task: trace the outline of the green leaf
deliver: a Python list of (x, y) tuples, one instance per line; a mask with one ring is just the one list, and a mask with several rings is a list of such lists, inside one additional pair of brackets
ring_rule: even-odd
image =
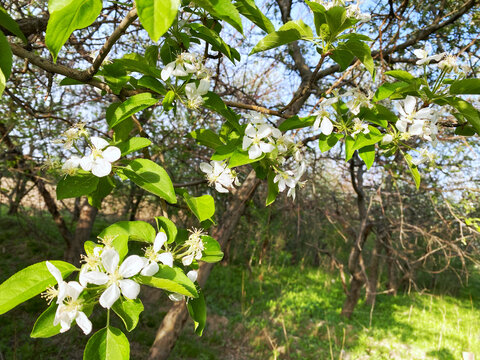
[(162, 35), (167, 31), (174, 21), (180, 4), (180, 0), (135, 0), (139, 19), (142, 25), (154, 42), (157, 42)]
[(236, 114), (231, 108), (227, 107), (221, 98), (215, 93), (209, 91), (204, 97), (204, 105), (205, 107), (218, 113), (223, 116), (234, 129), (239, 133), (243, 133), (243, 130), (239, 123), (240, 115)]
[(373, 59), (371, 55), (371, 50), (369, 46), (365, 43), (361, 41), (357, 40), (348, 40), (345, 45), (353, 55), (357, 57), (364, 65), (367, 70), (369, 71), (372, 76), (374, 76), (374, 63)]
[(187, 308), (191, 318), (193, 319), (195, 332), (197, 335), (201, 336), (205, 327), (206, 323), (206, 305), (204, 297), (202, 292), (200, 292), (198, 298), (189, 299), (187, 303)]
[(448, 103), (461, 113), (480, 136), (480, 112), (472, 105), (468, 102), (462, 99), (454, 97), (456, 98), (447, 98)]
[(114, 145), (117, 147), (121, 150), (121, 156), (123, 156), (151, 145), (151, 141), (149, 139), (141, 137), (133, 137), (124, 142)]
[(343, 71), (349, 67), (352, 63), (354, 58), (354, 56), (350, 50), (343, 44), (341, 44), (331, 52), (330, 57), (333, 60), (340, 66), (340, 70)]
[(355, 141), (351, 136), (346, 136), (345, 141), (345, 161), (349, 161), (352, 157), (355, 151), (354, 147)]
[(120, 221), (109, 226), (102, 231), (99, 235), (100, 239), (106, 236), (110, 236), (123, 235), (127, 237), (127, 240), (144, 242), (153, 244), (156, 236), (156, 232), (153, 226), (146, 222), (142, 221)]
[(63, 46), (74, 30), (85, 28), (93, 23), (100, 13), (102, 9), (102, 0), (50, 0), (48, 6), (50, 16), (47, 27), (45, 37), (45, 42), (55, 61), (62, 46)]
[(55, 327), (53, 324), (56, 312), (58, 305), (53, 301), (48, 308), (39, 316), (35, 323), (31, 333), (29, 337), (36, 338), (48, 338), (55, 335), (59, 334), (62, 326), (58, 323)]
[[(234, 152), (232, 154), (230, 158), (229, 164), (229, 168), (237, 167), (259, 161), (265, 157), (265, 154), (255, 159), (250, 159), (250, 158), (247, 151), (245, 151), (240, 148), (236, 148)], [(211, 160), (214, 160), (213, 156)]]
[(289, 118), (284, 121), (279, 125), (279, 129), (283, 132), (294, 129), (297, 129), (311, 126), (315, 123), (316, 116), (310, 116), (301, 118), (296, 115), (294, 116)]
[(136, 184), (146, 190), (164, 199), (170, 203), (173, 204), (177, 202), (172, 182), (166, 171), (159, 165), (148, 159), (134, 159), (123, 170), (125, 175)]
[(160, 81), (155, 78), (151, 76), (145, 75), (137, 81), (137, 86), (139, 87), (143, 87), (151, 90), (161, 95), (166, 95), (167, 91), (164, 86)]
[(12, 54), (10, 46), (6, 37), (1, 30), (0, 33), (0, 72), (2, 72), (4, 77), (3, 83), (5, 84), (9, 77), (11, 73), (12, 65)]
[(165, 111), (169, 111), (174, 107), (173, 104), (173, 103), (175, 99), (175, 92), (171, 90), (166, 93), (164, 98), (162, 101), (162, 106), (163, 106)]
[(130, 357), (130, 346), (127, 338), (122, 331), (113, 327), (109, 326), (100, 330), (90, 337), (85, 348), (83, 359), (86, 360), (128, 360)]
[(221, 261), (223, 258), (224, 254), (221, 249), (220, 244), (213, 238), (209, 236), (202, 236), (202, 240), (204, 248), (201, 260), (205, 262), (211, 263), (215, 263)]
[(240, 60), (240, 55), (236, 49), (232, 48), (224, 42), (217, 32), (208, 28), (201, 24), (193, 23), (189, 25), (192, 30), (192, 36), (194, 36), (204, 40), (209, 43), (214, 51), (219, 51), (226, 55), (234, 64), (234, 60)]
[(374, 95), (373, 100), (375, 102), (385, 99), (396, 93), (400, 90), (408, 86), (409, 85), (405, 82), (401, 81), (402, 82), (389, 83), (385, 83), (378, 88)]
[(261, 40), (257, 44), (253, 49), (249, 55), (268, 50), (294, 41), (301, 40), (313, 40), (313, 34), (312, 29), (301, 20), (297, 20), (295, 21), (290, 21), (286, 23), (276, 31), (271, 33), (266, 36)]
[(99, 181), (96, 190), (88, 195), (88, 201), (90, 205), (96, 207), (97, 209), (101, 209), (101, 205), (102, 201), (105, 197), (109, 195), (115, 186), (111, 177), (107, 176), (98, 179)]
[(355, 138), (355, 142), (353, 146), (353, 150), (357, 150), (366, 146), (372, 145), (377, 143), (381, 141), (383, 139), (383, 135), (376, 129), (371, 126), (370, 127), (369, 126), (370, 132), (366, 134), (362, 133), (357, 134)]
[(190, 196), (187, 192), (183, 192), (183, 196), (187, 204), (190, 209), (198, 219), (201, 222), (206, 220), (211, 219), (215, 212), (215, 206), (213, 197), (209, 195), (205, 195), (198, 197), (194, 197)]
[(272, 170), (270, 169), (267, 176), (268, 188), (268, 192), (266, 200), (266, 206), (268, 206), (274, 202), (279, 193), (278, 185), (279, 184), (274, 182), (274, 177), (275, 179), (276, 173)]
[(155, 217), (156, 222), (159, 229), (163, 229), (167, 236), (167, 243), (169, 244), (175, 241), (178, 231), (176, 225), (171, 220), (167, 218), (162, 216), (157, 216), (159, 217)]
[(450, 90), (449, 90), (451, 94), (480, 94), (480, 79), (475, 79), (471, 78), (473, 79), (464, 79), (459, 81), (455, 81), (450, 87)]
[(370, 145), (362, 148), (358, 151), (360, 157), (365, 163), (368, 170), (372, 165), (373, 165), (375, 157), (375, 147), (374, 145)]
[(389, 71), (386, 71), (385, 74), (397, 79), (408, 83), (415, 79), (415, 78), (413, 75), (406, 71), (402, 70), (393, 70)]
[(132, 57), (125, 57), (121, 59), (115, 59), (113, 63), (117, 63), (121, 64), (126, 71), (136, 72), (156, 78), (161, 78), (161, 71), (155, 67), (148, 64), (147, 60), (138, 54), (134, 54), (136, 55)]
[(418, 191), (421, 182), (421, 178), (419, 173), (418, 170), (417, 166), (412, 163), (412, 156), (409, 154), (404, 154), (404, 157), (407, 163), (409, 169), (414, 179), (416, 186), (416, 187)]
[(476, 133), (474, 128), (470, 126), (460, 126), (455, 129), (455, 133), (456, 135), (465, 136), (472, 136), (476, 134)]
[(325, 15), (326, 20), (329, 27), (330, 32), (331, 36), (330, 40), (332, 43), (337, 34), (342, 31), (342, 26), (347, 18), (346, 15), (346, 9), (342, 6), (335, 6), (329, 9), (328, 9)]
[(60, 200), (67, 198), (73, 198), (78, 197), (89, 194), (96, 190), (97, 186), (99, 182), (99, 178), (90, 173), (77, 172), (75, 175), (69, 176), (64, 177), (58, 182), (56, 190), (57, 199)]
[(144, 57), (148, 65), (155, 67), (157, 66), (157, 64), (159, 56), (159, 47), (156, 45), (151, 45), (145, 50), (145, 54)]
[(147, 285), (152, 287), (159, 288), (172, 292), (181, 294), (190, 297), (197, 297), (198, 295), (196, 288), (193, 282), (185, 275), (181, 269), (177, 267), (171, 268), (168, 266), (159, 264), (159, 272), (153, 276), (137, 276), (136, 279), (140, 284)]
[(0, 68), (0, 96), (2, 95), (4, 90), (6, 86), (6, 80), (2, 70)]
[(338, 141), (344, 137), (344, 134), (337, 133), (333, 133), (329, 135), (320, 134), (319, 137), (319, 146), (320, 150), (322, 153), (327, 151), (337, 144)]
[[(45, 261), (27, 267), (13, 275), (0, 285), (0, 314), (5, 313), (19, 304), (39, 294), (44, 291), (49, 287), (58, 283), (50, 272), (49, 272)], [(68, 263), (61, 261), (49, 261), (58, 268), (64, 278), (77, 269), (76, 267)]]
[(209, 129), (201, 129), (190, 132), (189, 136), (196, 140), (197, 142), (198, 143), (204, 145), (213, 149), (215, 149), (220, 146), (224, 145), (220, 138), (216, 133)]
[(118, 106), (113, 113), (110, 118), (106, 117), (110, 128), (112, 128), (120, 123), (132, 115), (153, 105), (157, 103), (158, 99), (154, 98), (151, 93), (143, 93), (132, 96)]
[(241, 33), (243, 33), (243, 29), (241, 20), (240, 15), (237, 9), (230, 0), (194, 0), (194, 2), (201, 7), (209, 12), (212, 16), (216, 17), (225, 21), (231, 25), (237, 30)]
[(140, 299), (131, 300), (121, 297), (118, 302), (117, 300), (112, 307), (112, 309), (122, 320), (124, 324), (127, 331), (130, 332), (137, 326), (139, 320), (139, 316), (144, 309), (144, 307)]
[(13, 34), (21, 39), (25, 43), (27, 43), (27, 40), (22, 32), (19, 27), (16, 21), (10, 17), (10, 16), (3, 7), (0, 6), (0, 23), (2, 27), (9, 31)]
[(353, 33), (350, 33), (339, 36), (338, 35), (338, 39), (353, 40), (357, 40), (369, 42), (374, 41), (368, 36), (363, 34)]
[(240, 14), (244, 16), (251, 21), (256, 25), (267, 33), (270, 33), (276, 30), (270, 20), (262, 13), (253, 0), (237, 0), (235, 5)]

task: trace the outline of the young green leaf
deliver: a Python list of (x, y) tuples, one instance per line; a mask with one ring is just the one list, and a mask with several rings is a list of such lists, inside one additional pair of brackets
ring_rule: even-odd
[(371, 50), (369, 46), (365, 43), (361, 41), (357, 40), (348, 40), (344, 46), (349, 49), (350, 52), (362, 62), (365, 67), (370, 73), (374, 77), (374, 63), (373, 59), (371, 55)]
[(404, 154), (404, 157), (407, 163), (409, 169), (415, 182), (417, 190), (418, 190), (421, 182), (421, 178), (417, 166), (412, 163), (412, 156), (409, 154)]
[(133, 96), (129, 98), (118, 106), (113, 112), (109, 118), (107, 115), (107, 121), (111, 129), (132, 115), (153, 105), (157, 103), (158, 99), (154, 98), (151, 93), (142, 93)]
[(136, 279), (139, 283), (153, 287), (163, 289), (172, 292), (181, 294), (190, 297), (197, 297), (198, 295), (195, 285), (184, 273), (179, 267), (170, 268), (169, 266), (159, 264), (159, 271), (153, 277), (137, 275)]
[(274, 177), (275, 179), (276, 174), (273, 170), (269, 170), (267, 177), (268, 187), (268, 192), (266, 200), (266, 206), (268, 206), (274, 202), (279, 193), (278, 185), (279, 184), (274, 182)]
[(183, 196), (187, 204), (190, 209), (198, 219), (201, 222), (206, 220), (211, 219), (215, 212), (215, 206), (213, 197), (209, 195), (205, 195), (198, 197), (194, 197), (190, 196), (187, 192), (183, 192)]
[(253, 49), (249, 55), (275, 48), (288, 43), (299, 40), (313, 40), (313, 33), (311, 28), (301, 20), (297, 20), (295, 21), (290, 21), (286, 23), (281, 27), (277, 31), (270, 33), (261, 40), (257, 44)]
[(255, 4), (254, 0), (237, 0), (235, 5), (240, 14), (244, 16), (251, 21), (256, 25), (267, 33), (270, 33), (276, 30), (270, 20), (265, 16)]
[(375, 156), (375, 145), (370, 145), (368, 146), (362, 147), (358, 152), (360, 157), (364, 162), (366, 165), (367, 169), (370, 169), (374, 162)]
[(311, 126), (315, 123), (316, 116), (310, 116), (301, 118), (297, 115), (294, 116), (289, 118), (284, 121), (280, 124), (279, 129), (283, 132), (294, 129), (297, 129)]
[(90, 337), (85, 348), (83, 359), (86, 360), (126, 360), (130, 359), (130, 347), (128, 339), (119, 329), (109, 326), (100, 330)]
[(124, 324), (127, 331), (130, 332), (137, 326), (141, 312), (145, 309), (140, 299), (131, 300), (121, 297), (118, 302), (117, 300), (112, 307), (112, 309), (122, 320)]
[(180, 0), (135, 0), (139, 19), (142, 25), (154, 42), (157, 42), (162, 35), (167, 31), (174, 21), (180, 4)]
[(146, 159), (134, 159), (123, 170), (124, 175), (126, 176), (136, 184), (146, 190), (164, 199), (170, 203), (173, 204), (177, 202), (172, 181), (164, 168), (150, 160)]
[(21, 39), (25, 43), (27, 43), (27, 40), (21, 30), (16, 21), (11, 18), (4, 8), (0, 6), (0, 22), (1, 26), (13, 34)]
[(99, 235), (100, 239), (106, 236), (110, 236), (112, 237), (122, 235), (126, 236), (127, 240), (144, 242), (153, 244), (154, 240), (155, 240), (156, 232), (152, 225), (146, 222), (142, 221), (120, 221), (109, 226), (102, 231)]
[(50, 0), (48, 6), (50, 16), (47, 27), (45, 37), (45, 42), (53, 57), (55, 62), (59, 52), (74, 30), (85, 28), (93, 23), (100, 13), (102, 9), (102, 0)]
[(220, 138), (216, 133), (209, 129), (201, 129), (193, 131), (188, 135), (197, 141), (200, 144), (204, 145), (213, 149), (215, 149), (220, 146), (224, 145)]
[(151, 141), (149, 139), (141, 137), (133, 137), (124, 142), (114, 145), (117, 147), (121, 150), (121, 156), (123, 156), (151, 145)]
[(480, 79), (475, 79), (471, 78), (473, 79), (464, 79), (459, 81), (455, 81), (450, 87), (450, 90), (449, 90), (451, 94), (476, 94), (476, 95), (480, 94)]
[(89, 204), (97, 208), (97, 209), (101, 209), (101, 204), (103, 199), (108, 196), (115, 186), (111, 177), (107, 176), (98, 179), (99, 181), (96, 190), (91, 193), (87, 196)]
[(197, 298), (193, 299), (189, 299), (187, 303), (187, 308), (190, 315), (194, 322), (195, 333), (200, 336), (201, 336), (205, 327), (206, 323), (206, 305), (204, 297), (202, 291)]
[(74, 175), (64, 177), (58, 182), (56, 190), (57, 199), (60, 200), (67, 198), (73, 198), (78, 197), (89, 194), (96, 190), (99, 182), (99, 178), (90, 173), (78, 172)]
[(10, 46), (6, 37), (3, 33), (4, 32), (0, 31), (0, 72), (3, 73), (4, 79), (5, 79), (4, 84), (5, 84), (9, 77), (11, 73), (12, 63), (12, 54)]
[(209, 236), (202, 236), (202, 241), (204, 248), (201, 260), (205, 262), (212, 263), (218, 262), (222, 260), (224, 255), (224, 254), (221, 249), (220, 244), (213, 238)]
[(191, 35), (204, 40), (211, 45), (213, 50), (222, 52), (224, 54), (234, 63), (235, 60), (240, 60), (240, 55), (236, 49), (232, 48), (227, 44), (224, 41), (217, 32), (208, 28), (201, 24), (193, 23), (189, 25), (192, 30)]
[[(46, 262), (41, 262), (25, 268), (13, 275), (0, 285), (0, 314), (5, 313), (19, 304), (39, 294), (44, 291), (49, 287), (55, 285), (57, 282), (46, 266)], [(76, 267), (68, 263), (61, 261), (50, 261), (54, 266), (58, 268), (64, 278), (77, 269)]]
[(243, 33), (243, 29), (241, 20), (240, 15), (237, 9), (230, 0), (194, 0), (193, 2), (209, 12), (213, 16), (225, 21), (231, 25), (237, 30), (241, 33)]
[(29, 337), (36, 338), (47, 338), (59, 334), (62, 326), (58, 323), (55, 327), (53, 324), (56, 312), (58, 305), (53, 301), (48, 308), (39, 316), (35, 323), (31, 333)]
[(319, 137), (319, 147), (321, 152), (325, 152), (329, 150), (334, 146), (336, 145), (338, 141), (344, 137), (344, 134), (334, 133), (333, 133), (329, 135), (320, 134)]

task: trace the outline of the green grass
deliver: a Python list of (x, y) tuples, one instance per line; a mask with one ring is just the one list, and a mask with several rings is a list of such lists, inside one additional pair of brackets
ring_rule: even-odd
[[(204, 291), (208, 307), (207, 328), (202, 338), (193, 334), (193, 323), (189, 321), (172, 354), (171, 359), (237, 359), (445, 359), (461, 359), (461, 351), (470, 351), (480, 356), (480, 275), (473, 274), (469, 287), (462, 288), (458, 297), (413, 293), (395, 296), (379, 295), (374, 309), (360, 302), (351, 320), (344, 320), (339, 314), (344, 298), (342, 287), (336, 275), (320, 269), (293, 267), (269, 267), (254, 268), (252, 273), (240, 267), (216, 266)], [(47, 306), (38, 296), (0, 317), (0, 352), (4, 359), (80, 359), (87, 339), (75, 326), (67, 333), (48, 339), (30, 339), (28, 335), (36, 318)], [(48, 214), (38, 218), (0, 216), (0, 282), (29, 264), (48, 259), (62, 258), (64, 244)], [(145, 308), (137, 329), (127, 335), (131, 342), (132, 359), (145, 359), (159, 323), (168, 308), (169, 301), (161, 291), (154, 289), (143, 289), (141, 295)], [(96, 330), (105, 324), (105, 313), (97, 310), (92, 317)], [(95, 228), (98, 233), (105, 221), (100, 221)], [(122, 328), (120, 321), (114, 318), (113, 325)]]

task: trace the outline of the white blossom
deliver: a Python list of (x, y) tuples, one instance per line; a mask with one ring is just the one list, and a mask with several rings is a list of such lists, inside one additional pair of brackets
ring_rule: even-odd
[(445, 58), (438, 63), (438, 67), (443, 70), (447, 72), (447, 73), (452, 71), (456, 73), (459, 71), (459, 67), (457, 63), (457, 57), (449, 54), (445, 56)]
[(141, 271), (141, 275), (148, 276), (152, 276), (156, 274), (159, 270), (158, 262), (173, 268), (173, 257), (172, 253), (168, 251), (160, 252), (162, 248), (167, 241), (167, 237), (165, 233), (160, 232), (156, 235), (153, 246), (146, 249), (144, 261), (145, 265)]
[(417, 166), (423, 163), (428, 162), (432, 162), (434, 159), (436, 154), (429, 152), (427, 148), (422, 148), (419, 153), (419, 157), (413, 159), (412, 162), (415, 166)]
[(65, 162), (62, 167), (62, 171), (66, 174), (69, 175), (73, 175), (76, 171), (80, 165), (81, 159), (80, 157), (73, 155), (67, 160)]
[(139, 273), (143, 268), (145, 263), (139, 255), (132, 255), (126, 258), (119, 267), (120, 258), (118, 252), (113, 248), (103, 249), (101, 257), (103, 267), (105, 271), (93, 271), (85, 273), (83, 276), (87, 283), (99, 285), (107, 285), (107, 287), (100, 297), (99, 302), (102, 307), (109, 309), (117, 301), (121, 294), (129, 299), (136, 299), (140, 291), (140, 285), (129, 278)]
[(263, 140), (272, 134), (272, 129), (269, 125), (265, 124), (259, 125), (258, 128), (252, 125), (253, 124), (248, 124), (245, 130), (245, 135), (243, 138), (242, 149), (248, 151), (249, 158), (253, 160), (259, 158), (262, 154), (271, 152), (275, 149), (274, 145)]
[[(432, 109), (428, 108), (424, 108), (417, 111), (416, 108), (416, 98), (410, 95), (403, 101), (399, 101), (395, 106), (401, 117), (397, 121), (395, 125), (398, 130), (403, 133), (407, 133), (407, 132), (411, 135), (420, 135), (422, 131), (418, 129), (423, 129), (424, 123), (427, 120), (432, 116)], [(410, 129), (407, 128), (410, 124)]]
[(333, 125), (329, 117), (330, 113), (325, 109), (338, 101), (338, 97), (335, 96), (331, 98), (322, 100), (318, 106), (318, 110), (316, 114), (316, 118), (313, 127), (314, 131), (320, 129), (321, 133), (325, 135), (330, 135), (333, 130)]
[(353, 18), (357, 19), (360, 23), (369, 22), (371, 19), (371, 15), (367, 13), (362, 13), (362, 12), (358, 4), (353, 4), (346, 7), (346, 11), (347, 17)]
[(382, 139), (381, 143), (383, 144), (381, 145), (385, 145), (388, 144), (392, 142), (394, 138), (393, 137), (391, 134), (385, 134)]
[(430, 42), (426, 42), (425, 47), (422, 49), (418, 49), (414, 50), (414, 53), (419, 60), (418, 59), (416, 63), (417, 65), (421, 65), (425, 64), (428, 65), (432, 60), (436, 61), (440, 61), (445, 55), (445, 53), (438, 54), (430, 56), (428, 55), (431, 53), (432, 49)]
[(189, 53), (186, 52), (179, 54), (175, 60), (167, 64), (161, 72), (161, 77), (163, 81), (167, 81), (171, 76), (180, 77), (197, 72), (198, 68), (197, 64), (198, 60), (196, 55)]
[(352, 98), (345, 104), (354, 115), (358, 115), (360, 111), (361, 107), (373, 108), (371, 101), (372, 94), (370, 92), (367, 96), (364, 92), (357, 88), (347, 91), (343, 96)]
[(210, 86), (210, 82), (208, 78), (200, 79), (198, 86), (195, 82), (189, 83), (185, 86), (185, 93), (187, 97), (188, 101), (188, 107), (194, 109), (198, 108), (204, 102), (203, 95), (207, 94)]
[(182, 259), (183, 266), (190, 266), (194, 259), (199, 260), (202, 258), (202, 253), (204, 249), (204, 246), (202, 238), (205, 234), (203, 233), (203, 229), (192, 229), (194, 230), (189, 230), (191, 233), (189, 237), (185, 242), (184, 245), (187, 248)]
[(219, 192), (224, 193), (230, 192), (228, 189), (232, 187), (234, 183), (238, 186), (238, 180), (236, 176), (231, 169), (229, 169), (226, 163), (219, 161), (211, 161), (210, 164), (203, 162), (200, 165), (201, 171), (205, 173), (207, 177), (208, 182), (210, 186), (215, 185), (215, 189)]
[(99, 177), (103, 177), (109, 175), (111, 171), (112, 167), (111, 163), (112, 163), (119, 159), (121, 155), (121, 152), (119, 148), (114, 146), (109, 146), (109, 143), (105, 140), (101, 138), (97, 137), (91, 137), (91, 144), (92, 142), (91, 152), (89, 155), (85, 156), (81, 159), (80, 164), (83, 170), (87, 171), (91, 171), (95, 176)]
[(353, 132), (350, 134), (354, 139), (356, 135), (361, 132), (364, 134), (368, 134), (370, 131), (367, 124), (363, 122), (358, 118), (354, 118), (353, 121), (354, 122), (353, 127)]

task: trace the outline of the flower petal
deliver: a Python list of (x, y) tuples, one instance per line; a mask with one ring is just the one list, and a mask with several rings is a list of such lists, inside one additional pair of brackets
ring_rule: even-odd
[(182, 301), (184, 298), (184, 296), (180, 294), (176, 293), (171, 293), (173, 294), (169, 294), (169, 298), (170, 300), (175, 302)]
[(120, 158), (121, 154), (121, 152), (119, 148), (114, 146), (109, 146), (103, 151), (102, 155), (104, 158), (105, 159), (111, 163), (118, 160)]
[(408, 95), (405, 100), (404, 103), (404, 107), (406, 114), (410, 115), (414, 111), (416, 104), (416, 100), (414, 96)]
[(105, 139), (98, 137), (91, 137), (90, 140), (93, 145), (96, 149), (101, 150), (108, 146), (110, 144)]
[(159, 252), (160, 250), (167, 241), (167, 237), (165, 233), (164, 232), (160, 232), (156, 235), (155, 240), (153, 246), (153, 248), (155, 252)]
[(194, 255), (192, 254), (190, 255), (188, 255), (182, 258), (182, 262), (184, 266), (189, 266), (193, 261)]
[(92, 328), (92, 324), (91, 322), (86, 315), (86, 314), (80, 311), (79, 311), (75, 320), (76, 320), (77, 325), (81, 328), (85, 335), (87, 335), (91, 332)]
[(331, 121), (328, 117), (323, 117), (323, 118), (320, 125), (320, 131), (325, 135), (329, 135), (332, 133), (333, 129), (333, 125)]
[(243, 150), (247, 150), (250, 145), (252, 144), (253, 140), (252, 138), (248, 136), (244, 136), (243, 138), (242, 147)]
[(166, 252), (157, 255), (157, 261), (158, 261), (170, 267), (173, 267), (173, 257), (172, 253), (168, 252)]
[(159, 268), (158, 264), (155, 262), (149, 262), (142, 270), (140, 273), (141, 275), (146, 276), (152, 276), (156, 274), (158, 272)]
[(53, 264), (48, 261), (46, 261), (46, 265), (49, 271), (56, 280), (59, 285), (62, 281), (63, 283), (63, 278), (61, 273)]
[(75, 281), (71, 281), (67, 283), (67, 287), (66, 291), (67, 291), (66, 295), (71, 297), (74, 300), (78, 299), (79, 295), (81, 294), (84, 289), (84, 286), (83, 286), (79, 283)]
[(112, 284), (104, 291), (100, 297), (99, 302), (101, 306), (108, 309), (117, 301), (120, 296), (120, 291), (119, 287), (115, 284)]
[(112, 167), (110, 162), (105, 159), (96, 159), (93, 163), (92, 168), (92, 174), (98, 177), (103, 177), (109, 175), (111, 171)]
[(82, 274), (81, 277), (81, 283), (85, 285), (89, 283), (97, 285), (102, 285), (106, 284), (109, 280), (109, 279), (108, 275), (102, 272), (98, 271), (90, 271), (92, 272), (87, 272)]
[(256, 159), (262, 155), (262, 152), (260, 148), (257, 144), (255, 144), (251, 146), (248, 152), (249, 158), (253, 160)]
[(166, 65), (164, 69), (162, 69), (161, 73), (161, 77), (163, 81), (167, 81), (170, 77), (175, 67), (175, 61), (172, 61)]
[(203, 163), (200, 163), (200, 170), (203, 172), (208, 174), (212, 172), (213, 171), (213, 167), (209, 164), (205, 162), (201, 162)]
[(196, 270), (192, 270), (187, 273), (187, 277), (193, 282), (195, 282), (196, 281), (198, 276), (198, 272)]
[(118, 252), (113, 248), (106, 248), (102, 253), (102, 263), (106, 271), (111, 274), (114, 273), (118, 266), (120, 258)]
[(122, 277), (127, 278), (128, 278), (137, 274), (140, 272), (144, 265), (144, 263), (141, 257), (137, 255), (131, 255), (124, 260), (119, 269), (119, 273)]
[(136, 299), (140, 291), (140, 285), (134, 281), (129, 279), (125, 279), (123, 280), (119, 280), (119, 285), (122, 293), (126, 298), (131, 299)]
[(81, 158), (80, 163), (81, 168), (85, 171), (91, 171), (93, 164), (94, 161), (92, 156), (90, 155), (88, 156), (83, 156), (85, 157)]

